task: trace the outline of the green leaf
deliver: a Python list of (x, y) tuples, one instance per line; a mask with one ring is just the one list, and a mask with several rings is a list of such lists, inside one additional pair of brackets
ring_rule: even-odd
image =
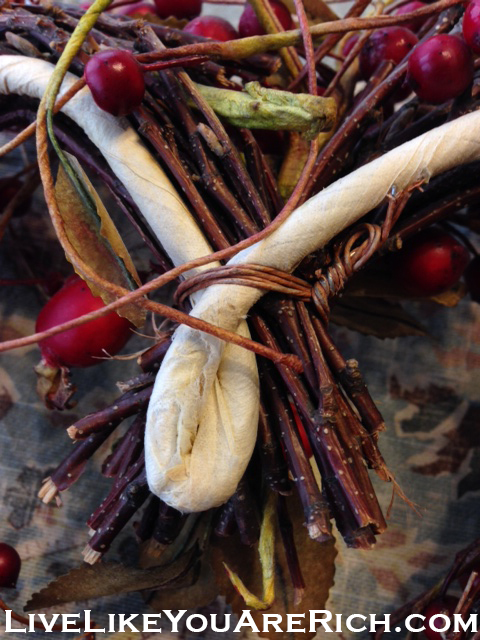
[[(81, 188), (77, 189), (61, 164), (59, 167), (55, 189), (58, 205), (68, 238), (78, 255), (98, 274), (107, 280), (132, 291), (140, 282), (135, 267), (119, 233), (99, 196), (75, 157), (66, 154), (69, 166)], [(127, 318), (137, 326), (143, 326), (146, 313), (135, 305), (128, 305), (119, 310), (120, 315)], [(112, 295), (91, 285), (82, 272), (77, 270), (80, 276), (84, 278), (91, 289), (93, 294), (100, 297), (107, 304), (116, 298)], [(67, 255), (67, 260), (72, 257)]]

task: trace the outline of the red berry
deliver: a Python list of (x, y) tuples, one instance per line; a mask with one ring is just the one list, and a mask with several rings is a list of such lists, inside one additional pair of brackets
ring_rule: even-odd
[(152, 15), (156, 15), (156, 9), (154, 5), (150, 3), (146, 2), (136, 2), (132, 4), (126, 5), (115, 10), (115, 13), (132, 17), (139, 18), (145, 16)]
[(15, 588), (20, 571), (21, 565), (21, 560), (19, 555), (15, 549), (6, 543), (0, 543), (0, 587), (7, 588)]
[(91, 57), (86, 64), (84, 73), (87, 84), (97, 105), (103, 110), (115, 116), (127, 115), (141, 104), (145, 90), (144, 75), (141, 67), (132, 54), (124, 50), (104, 50)]
[[(405, 4), (398, 8), (394, 13), (394, 15), (404, 15), (405, 13), (409, 13), (421, 8), (427, 6), (427, 4), (418, 0), (413, 0)], [(401, 25), (413, 31), (418, 31), (429, 18), (428, 16), (424, 16), (412, 20)]]
[[(108, 354), (115, 355), (125, 344), (132, 334), (131, 330), (132, 326), (129, 321), (121, 317), (116, 312), (112, 312), (107, 315), (93, 320), (85, 324), (42, 340), (40, 346), (43, 357), (50, 366), (85, 367), (99, 363), (101, 358)], [(36, 324), (36, 331), (40, 332), (62, 323), (79, 317), (104, 306), (102, 299), (93, 295), (85, 282), (77, 276), (71, 276), (65, 284), (46, 304), (39, 313)]]
[(418, 46), (409, 58), (407, 80), (412, 88), (421, 100), (435, 104), (439, 104), (456, 97), (465, 91), (472, 82), (474, 69), (471, 52), (463, 40), (456, 36), (445, 34), (441, 34), (432, 37)]
[(463, 20), (463, 35), (467, 44), (476, 54), (480, 54), (480, 0), (472, 0), (467, 6)]
[[(424, 625), (425, 627), (424, 634), (427, 640), (445, 640), (446, 622), (442, 617), (432, 621), (433, 617), (441, 614), (450, 617), (453, 613), (456, 607), (458, 600), (452, 596), (446, 596), (444, 599), (431, 602), (426, 608), (423, 613), (425, 617)], [(445, 631), (442, 632), (436, 629), (445, 629)]]
[(480, 255), (476, 255), (470, 262), (466, 270), (464, 275), (467, 289), (473, 301), (480, 303)]
[(206, 15), (195, 18), (186, 25), (183, 30), (188, 33), (219, 41), (228, 41), (238, 38), (238, 33), (234, 27), (226, 20), (220, 17), (214, 16), (207, 16)]
[(201, 13), (202, 5), (202, 0), (154, 0), (155, 2), (157, 15), (163, 19), (173, 16), (179, 19), (191, 19), (197, 16)]
[(434, 295), (446, 290), (458, 282), (469, 261), (469, 251), (455, 238), (442, 230), (432, 229), (427, 229), (408, 241), (400, 252), (394, 256), (393, 265), (394, 277), (404, 290), (414, 295), (425, 296)]
[[(247, 4), (240, 18), (238, 30), (241, 38), (266, 34), (266, 32), (261, 25), (252, 6)], [(289, 10), (283, 3), (278, 0), (269, 0), (270, 5), (284, 30), (289, 30), (294, 28), (294, 24)]]
[(377, 30), (371, 35), (361, 50), (359, 58), (360, 70), (362, 75), (365, 80), (369, 79), (383, 61), (390, 60), (397, 64), (403, 59), (418, 42), (418, 38), (411, 30), (404, 27), (397, 27), (393, 26)]
[(344, 44), (341, 53), (342, 56), (347, 57), (347, 56), (359, 40), (359, 36), (360, 35), (356, 34), (347, 39)]

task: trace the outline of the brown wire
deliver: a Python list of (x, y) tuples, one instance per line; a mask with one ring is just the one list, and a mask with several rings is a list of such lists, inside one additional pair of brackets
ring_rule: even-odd
[(332, 262), (324, 271), (320, 270), (315, 273), (317, 280), (313, 285), (291, 274), (272, 267), (257, 264), (239, 265), (226, 265), (214, 268), (191, 277), (182, 282), (178, 287), (175, 294), (175, 301), (180, 304), (193, 293), (209, 286), (221, 284), (232, 284), (252, 287), (265, 291), (273, 291), (305, 301), (313, 301), (323, 321), (328, 322), (330, 299), (341, 291), (350, 277), (366, 263), (383, 242), (382, 229), (379, 225), (365, 223), (356, 227), (351, 234), (334, 248)]

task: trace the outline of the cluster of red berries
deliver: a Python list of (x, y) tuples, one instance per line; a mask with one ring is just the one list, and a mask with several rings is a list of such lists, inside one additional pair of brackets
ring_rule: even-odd
[[(122, 50), (105, 50), (91, 57), (85, 67), (85, 80), (97, 105), (103, 110), (115, 116), (127, 115), (140, 105), (145, 91), (144, 70), (132, 53)], [(121, 11), (126, 15), (137, 16), (155, 12), (161, 19), (172, 15), (178, 18), (193, 18), (184, 28), (184, 32), (220, 41), (226, 41), (234, 39), (266, 34), (251, 6), (247, 4), (240, 18), (238, 31), (226, 20), (220, 17), (207, 15), (199, 16), (202, 6), (202, 0), (155, 0), (155, 6), (144, 2), (128, 5)], [(279, 0), (269, 0), (274, 13), (285, 30), (295, 28), (289, 9)], [(128, 93), (124, 89), (125, 85), (129, 87)]]
[[(413, 49), (408, 61), (407, 86), (416, 93), (421, 100), (428, 103), (439, 104), (455, 98), (465, 91), (472, 84), (474, 67), (472, 53), (468, 45), (480, 33), (480, 19), (476, 18), (478, 25), (472, 26), (474, 20), (472, 16), (480, 15), (480, 0), (474, 0), (467, 9), (464, 20), (464, 32), (475, 34), (465, 41), (456, 35), (442, 34), (434, 36), (420, 44), (414, 30), (404, 27), (389, 27), (375, 31), (364, 46), (360, 54), (360, 67), (363, 78), (368, 79), (383, 61), (390, 60), (397, 65)], [(398, 94), (397, 98), (406, 97)], [(477, 13), (470, 8), (477, 9)]]
[[(480, 0), (471, 0), (466, 9), (463, 21), (463, 35), (436, 35), (419, 44), (415, 31), (423, 26), (425, 17), (403, 26), (394, 26), (376, 30), (367, 41), (358, 56), (362, 78), (368, 80), (384, 60), (390, 60), (398, 65), (409, 53), (407, 81), (395, 94), (395, 99), (403, 99), (413, 89), (421, 100), (430, 103), (441, 103), (456, 97), (465, 91), (472, 83), (474, 67), (472, 53), (480, 53)], [(469, 253), (464, 246), (449, 234), (434, 230), (420, 234), (394, 258), (394, 270), (399, 284), (413, 295), (434, 295), (449, 288), (459, 280), (469, 262)], [(91, 57), (85, 67), (85, 79), (99, 108), (117, 116), (128, 114), (140, 105), (145, 91), (144, 70), (131, 52), (119, 50), (105, 50)], [(162, 17), (194, 18), (184, 28), (185, 32), (221, 41), (265, 34), (252, 8), (247, 4), (240, 18), (238, 32), (226, 19), (210, 16), (199, 16), (203, 0), (155, 0), (155, 12)], [(59, 345), (62, 340), (69, 344), (69, 332), (43, 342), (44, 355), (60, 364), (83, 366), (92, 362), (89, 355), (86, 361), (74, 354), (62, 355), (64, 347)], [(295, 27), (290, 12), (280, 0), (270, 0), (271, 7), (283, 28), (287, 30)], [(474, 258), (466, 273), (466, 283), (476, 283), (480, 260)], [(395, 11), (400, 14), (420, 8), (425, 4), (417, 0), (412, 0)], [(136, 12), (141, 5), (148, 8), (154, 6), (140, 3), (126, 7), (125, 11)], [(353, 36), (346, 44), (343, 54), (354, 44), (358, 36)], [(39, 318), (39, 329), (52, 324), (44, 324), (44, 315)], [(58, 321), (56, 312), (47, 312), (48, 316)], [(110, 344), (107, 350), (113, 353), (118, 348)], [(476, 293), (472, 290), (472, 297), (480, 300), (480, 292)], [(66, 296), (71, 289), (67, 288), (58, 295)], [(123, 91), (128, 84), (129, 92)], [(74, 286), (82, 286), (81, 281)]]

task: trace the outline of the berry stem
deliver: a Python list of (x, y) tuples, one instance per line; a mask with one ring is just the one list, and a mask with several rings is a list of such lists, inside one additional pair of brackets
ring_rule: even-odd
[(192, 67), (200, 65), (209, 60), (209, 56), (197, 56), (189, 56), (172, 60), (162, 60), (153, 63), (140, 65), (144, 72), (149, 72), (162, 71), (166, 69), (183, 66), (184, 67)]

